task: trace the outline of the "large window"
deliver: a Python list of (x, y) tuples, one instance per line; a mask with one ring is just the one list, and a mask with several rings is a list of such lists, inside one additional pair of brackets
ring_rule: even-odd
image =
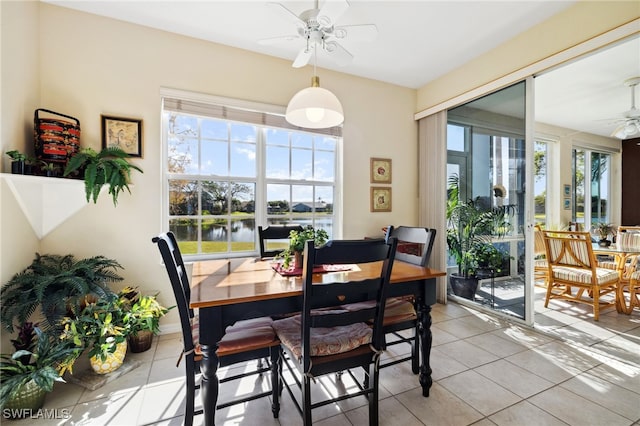
[(579, 148), (573, 150), (573, 168), (574, 184), (572, 221), (584, 224), (585, 229), (589, 229), (593, 223), (610, 222), (610, 172), (611, 154), (603, 153)]
[(246, 256), (257, 251), (257, 226), (276, 224), (306, 224), (325, 229), (331, 237), (336, 216), (336, 168), (340, 134), (335, 130), (312, 133), (289, 128), (280, 115), (219, 105), (165, 98), (163, 109), (163, 129), (166, 151), (166, 214), (168, 227), (176, 236), (183, 254), (201, 257)]

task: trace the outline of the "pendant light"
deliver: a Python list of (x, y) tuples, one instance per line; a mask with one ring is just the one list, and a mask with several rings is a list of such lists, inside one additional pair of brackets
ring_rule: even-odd
[(342, 106), (340, 102), (334, 94), (328, 90), (320, 87), (319, 78), (316, 74), (316, 69), (315, 46), (314, 49), (314, 75), (311, 81), (311, 87), (303, 89), (294, 95), (287, 106), (285, 118), (291, 124), (299, 127), (315, 129), (328, 128), (340, 125), (344, 120), (344, 116)]

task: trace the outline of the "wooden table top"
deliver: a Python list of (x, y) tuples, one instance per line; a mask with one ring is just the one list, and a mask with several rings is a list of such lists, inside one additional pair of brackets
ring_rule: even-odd
[[(302, 296), (302, 277), (284, 277), (275, 271), (270, 260), (263, 261), (255, 258), (249, 258), (241, 261), (239, 265), (232, 265), (239, 260), (219, 260), (194, 262), (191, 283), (191, 308), (198, 308), (298, 296)], [(381, 262), (371, 264), (355, 265), (348, 271), (333, 272), (314, 274), (314, 282), (321, 283), (363, 279), (379, 274)], [(421, 267), (404, 262), (396, 261), (393, 266), (391, 277), (391, 283), (398, 283), (433, 278), (446, 275), (446, 273), (426, 267)]]

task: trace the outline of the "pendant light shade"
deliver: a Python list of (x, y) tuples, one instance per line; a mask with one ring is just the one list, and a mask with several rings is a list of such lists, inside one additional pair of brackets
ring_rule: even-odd
[(295, 94), (290, 101), (287, 107), (285, 119), (291, 124), (300, 127), (315, 129), (328, 128), (340, 125), (344, 120), (344, 116), (342, 106), (340, 102), (334, 94), (328, 90), (319, 87), (319, 77), (315, 75), (312, 79), (312, 87), (306, 88)]

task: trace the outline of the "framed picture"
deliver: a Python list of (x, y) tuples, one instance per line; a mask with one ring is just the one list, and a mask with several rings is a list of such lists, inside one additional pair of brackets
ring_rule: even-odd
[(108, 116), (101, 115), (102, 123), (102, 148), (113, 147), (119, 147), (128, 154), (133, 157), (142, 157), (142, 120), (136, 119)]
[(565, 184), (564, 187), (564, 193), (563, 191), (564, 197), (570, 197), (571, 195), (571, 185), (569, 184)]
[(564, 198), (563, 205), (565, 210), (570, 210), (571, 208), (571, 198)]
[(371, 212), (390, 212), (392, 207), (392, 195), (390, 187), (371, 187)]
[(370, 160), (370, 183), (385, 183), (392, 184), (392, 168), (391, 170), (392, 159), (372, 158)]

